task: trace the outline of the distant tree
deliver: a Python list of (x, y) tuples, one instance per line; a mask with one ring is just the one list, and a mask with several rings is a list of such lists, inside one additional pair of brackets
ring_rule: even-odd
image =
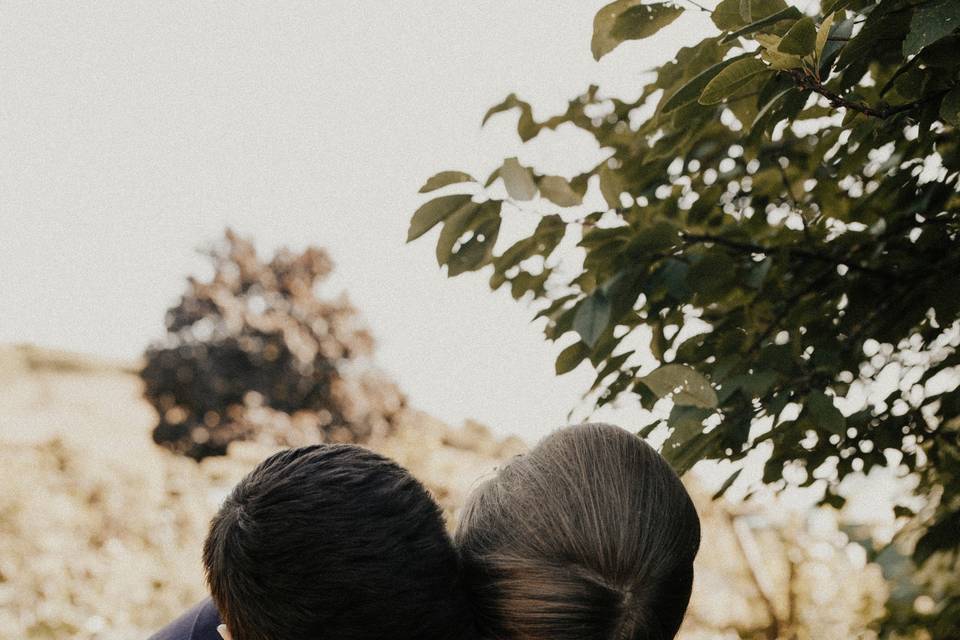
[(153, 433), (155, 442), (196, 459), (225, 453), (230, 441), (263, 437), (289, 445), (327, 440), (362, 441), (376, 431), (389, 430), (406, 400), (396, 387), (361, 363), (372, 352), (373, 339), (360, 324), (356, 309), (344, 298), (325, 301), (317, 297), (317, 288), (334, 267), (325, 251), (310, 247), (299, 255), (282, 248), (267, 264), (258, 258), (252, 243), (227, 230), (225, 240), (209, 252), (215, 273), (209, 283), (190, 278), (183, 299), (166, 313), (167, 336), (147, 349), (142, 373), (145, 397), (156, 408), (160, 419)]
[[(481, 184), (462, 171), (445, 171), (430, 178), (420, 192), (450, 187), (453, 192), (427, 201), (411, 218), (408, 242), (441, 225), (436, 255), (450, 277), (491, 266), (490, 286), (545, 302), (536, 317), (546, 319), (546, 336), (553, 341), (574, 332), (576, 339), (556, 359), (558, 375), (588, 361), (598, 373), (591, 391), (599, 406), (631, 393), (648, 410), (661, 398), (673, 399), (663, 451), (681, 473), (700, 460), (740, 460), (759, 446), (770, 451), (762, 481), (783, 489), (786, 466), (806, 477), (800, 484), (823, 486), (823, 503), (842, 504), (836, 487), (845, 476), (889, 464), (914, 477), (926, 505), (920, 514), (898, 505), (896, 516), (915, 519), (913, 562), (946, 567), (954, 587), (931, 590), (934, 606), (913, 608), (914, 589), (905, 608), (890, 607), (897, 626), (919, 625), (946, 639), (960, 627), (960, 593), (956, 586), (960, 537), (960, 396), (957, 386), (960, 297), (960, 34), (960, 2), (953, 0), (824, 0), (811, 16), (780, 0), (722, 0), (711, 10), (693, 1), (616, 0), (595, 14), (592, 50), (597, 60), (626, 40), (649, 37), (688, 11), (709, 11), (717, 31), (659, 67), (636, 101), (604, 97), (592, 86), (561, 114), (538, 122), (529, 104), (512, 94), (483, 118), (507, 111), (519, 111), (518, 132), (523, 142), (564, 124), (585, 130), (609, 156), (584, 174), (568, 178), (541, 174), (509, 158)], [(500, 251), (501, 216), (530, 216), (530, 233)], [(580, 246), (576, 260), (554, 251), (566, 237)], [(585, 199), (606, 203), (594, 210), (584, 207)]]

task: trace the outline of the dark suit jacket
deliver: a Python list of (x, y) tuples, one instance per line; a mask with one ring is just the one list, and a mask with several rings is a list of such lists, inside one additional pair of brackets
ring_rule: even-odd
[(211, 599), (207, 598), (190, 609), (185, 613), (149, 638), (149, 640), (221, 640), (217, 627), (221, 622), (217, 611)]

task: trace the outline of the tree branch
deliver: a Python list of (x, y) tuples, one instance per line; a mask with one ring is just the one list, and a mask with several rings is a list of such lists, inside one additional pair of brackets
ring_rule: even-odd
[(757, 337), (748, 349), (748, 353), (752, 353), (762, 345), (763, 341), (770, 337), (780, 324), (794, 308), (796, 304), (800, 299), (816, 290), (829, 276), (833, 272), (833, 268), (828, 268), (805, 287), (791, 296), (790, 298), (785, 301), (783, 307), (762, 333)]
[(747, 242), (736, 241), (725, 237), (708, 234), (696, 234), (681, 231), (680, 235), (686, 242), (701, 243), (713, 243), (743, 252), (766, 254), (774, 253), (778, 251), (786, 251), (792, 254), (813, 260), (830, 263), (836, 266), (844, 266), (852, 271), (856, 271), (887, 280), (897, 280), (897, 275), (891, 272), (861, 265), (848, 259), (840, 258), (831, 255), (819, 253), (798, 247), (788, 246), (779, 246), (769, 247)]
[(872, 107), (866, 104), (852, 101), (827, 88), (818, 80), (801, 69), (791, 69), (784, 71), (793, 78), (799, 87), (810, 90), (828, 99), (833, 107), (841, 107), (862, 113), (862, 114), (880, 119), (885, 119), (902, 112), (908, 111), (924, 103), (928, 98), (900, 105), (881, 108)]

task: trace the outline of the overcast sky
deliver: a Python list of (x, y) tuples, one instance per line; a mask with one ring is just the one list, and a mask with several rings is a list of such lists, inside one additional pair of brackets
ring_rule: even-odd
[[(296, 3), (129, 2), (0, 2), (0, 341), (35, 343), (113, 357), (133, 358), (162, 333), (164, 310), (177, 300), (188, 274), (205, 272), (195, 249), (219, 237), (226, 225), (254, 238), (264, 255), (281, 245), (326, 247), (338, 265), (327, 292), (347, 291), (378, 339), (377, 363), (395, 377), (417, 406), (455, 425), (472, 416), (503, 433), (518, 433), (530, 439), (562, 423), (593, 378), (587, 366), (558, 379), (552, 371), (558, 347), (545, 342), (530, 307), (487, 289), (487, 273), (447, 280), (433, 259), (435, 233), (411, 245), (403, 244), (410, 215), (423, 200), (416, 190), (435, 171), (457, 168), (484, 175), (510, 154), (546, 170), (571, 176), (603, 157), (586, 133), (565, 130), (526, 150), (515, 136), (516, 115), (502, 115), (480, 130), (484, 110), (514, 90), (532, 102), (539, 118), (559, 111), (591, 82), (620, 97), (637, 95), (646, 70), (713, 30), (705, 15), (693, 10), (651, 40), (626, 44), (598, 64), (590, 57), (589, 43), (593, 14), (604, 2), (504, 0), (475, 3), (443, 1), (315, 1)], [(630, 406), (606, 415), (631, 428), (638, 418)]]

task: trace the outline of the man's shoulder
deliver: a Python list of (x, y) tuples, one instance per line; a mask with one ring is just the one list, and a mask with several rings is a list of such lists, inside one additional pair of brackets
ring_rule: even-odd
[(150, 637), (149, 640), (221, 640), (216, 628), (220, 623), (219, 615), (211, 599), (207, 598), (190, 609), (178, 618)]

